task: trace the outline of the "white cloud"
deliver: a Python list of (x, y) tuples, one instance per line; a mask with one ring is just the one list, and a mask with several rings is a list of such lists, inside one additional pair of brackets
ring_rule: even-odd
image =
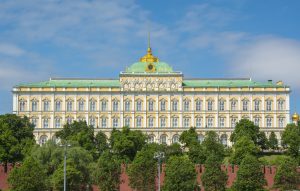
[(0, 42), (0, 54), (2, 54), (6, 56), (20, 56), (24, 54), (25, 52), (24, 50), (12, 44), (7, 43), (3, 43), (1, 44)]
[(295, 40), (277, 37), (258, 37), (256, 40), (240, 46), (232, 53), (231, 63), (229, 71), (232, 71), (232, 74), (238, 76), (242, 75), (249, 76), (249, 75), (255, 79), (260, 80), (266, 80), (271, 79), (276, 80), (283, 80), (287, 85), (291, 85), (293, 90), (294, 89), (300, 90), (300, 77), (299, 73), (300, 69), (300, 42)]

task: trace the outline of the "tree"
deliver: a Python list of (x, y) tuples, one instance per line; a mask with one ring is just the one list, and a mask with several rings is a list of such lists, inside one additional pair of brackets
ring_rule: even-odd
[(183, 155), (183, 151), (180, 144), (176, 143), (174, 143), (170, 145), (162, 145), (163, 151), (165, 154), (166, 160), (167, 160), (172, 156), (181, 156)]
[(99, 131), (96, 136), (95, 139), (96, 150), (99, 152), (99, 156), (105, 151), (109, 148), (107, 137), (102, 131)]
[(93, 182), (99, 187), (101, 191), (114, 191), (119, 190), (120, 181), (121, 169), (121, 163), (119, 159), (116, 155), (109, 152), (110, 151), (105, 151), (100, 157), (93, 171), (92, 170), (92, 175), (94, 180)]
[(262, 150), (266, 150), (270, 147), (267, 146), (269, 146), (268, 144), (268, 140), (266, 136), (265, 132), (259, 132), (258, 138), (257, 140), (257, 144), (260, 148)]
[(10, 173), (8, 179), (8, 181), (11, 187), (11, 191), (24, 191), (28, 190), (32, 191), (49, 190), (48, 183), (48, 178), (44, 169), (42, 165), (36, 160), (32, 157), (27, 157), (24, 161), (20, 167), (15, 167)]
[(287, 157), (282, 160), (279, 165), (275, 176), (274, 185), (275, 188), (279, 188), (281, 190), (290, 190), (297, 189), (297, 187), (300, 181), (299, 178), (300, 178), (298, 173), (297, 170), (297, 162), (293, 159), (291, 157)]
[(206, 158), (206, 154), (202, 145), (198, 143), (199, 144), (197, 144), (190, 146), (190, 147), (187, 153), (189, 157), (190, 160), (195, 164), (203, 164), (205, 162)]
[(241, 119), (236, 125), (236, 126), (233, 133), (232, 133), (230, 138), (231, 142), (235, 143), (240, 137), (245, 136), (250, 138), (256, 144), (258, 144), (258, 140), (260, 136), (259, 129), (259, 127), (255, 125), (254, 124), (253, 122), (247, 119)]
[(221, 162), (224, 158), (225, 154), (224, 149), (224, 145), (221, 144), (218, 137), (217, 133), (213, 131), (208, 131), (210, 132), (207, 132), (204, 140), (202, 144), (204, 150), (205, 156), (209, 157), (208, 156), (213, 154), (217, 157), (218, 157)]
[(210, 191), (225, 191), (226, 187), (225, 188), (227, 181), (227, 175), (221, 169), (221, 164), (218, 158), (214, 155), (210, 155), (207, 159), (205, 163), (205, 170), (201, 178), (205, 190)]
[(230, 159), (230, 162), (237, 165), (241, 164), (242, 161), (245, 157), (246, 156), (250, 154), (251, 155), (257, 155), (258, 151), (258, 149), (256, 145), (255, 145), (251, 139), (245, 136), (243, 136), (234, 144), (233, 148), (233, 152)]
[[(66, 170), (67, 184), (67, 190), (78, 191), (84, 190), (85, 186), (84, 181), (84, 175), (74, 166), (76, 166), (73, 161), (69, 160), (67, 160)], [(64, 182), (64, 166), (65, 165), (61, 164), (51, 177), (54, 190), (63, 190)]]
[(299, 123), (297, 127), (295, 124), (288, 124), (284, 131), (282, 135), (282, 143), (287, 147), (287, 151), (288, 155), (293, 157), (296, 158), (299, 156), (300, 140), (300, 128)]
[(190, 146), (198, 143), (197, 136), (198, 138), (198, 134), (196, 133), (196, 129), (192, 127), (189, 130), (185, 131), (184, 130), (180, 136), (179, 140), (184, 146), (185, 147), (190, 147)]
[(271, 132), (270, 136), (269, 137), (268, 143), (268, 147), (273, 150), (277, 150), (278, 148), (278, 140), (274, 132)]
[(7, 163), (14, 163), (18, 161), (22, 161), (27, 153), (28, 154), (35, 143), (33, 132), (34, 128), (27, 117), (22, 118), (13, 114), (7, 114), (3, 115), (0, 115), (0, 159), (5, 165), (5, 172), (7, 172)]
[(147, 136), (142, 133), (142, 132), (137, 130), (133, 131), (132, 131), (127, 127), (123, 127), (122, 131), (114, 130), (112, 131), (111, 138), (111, 142), (110, 140), (112, 151), (120, 156), (123, 160), (128, 161), (132, 161), (134, 158), (137, 152), (141, 150), (146, 143)]
[(172, 191), (193, 190), (196, 184), (196, 173), (194, 164), (191, 162), (187, 156), (173, 156), (167, 161), (165, 173), (165, 179), (163, 187), (163, 190), (170, 191)]
[(150, 146), (151, 147), (145, 146), (140, 152), (139, 151), (131, 164), (128, 169), (128, 173), (130, 185), (133, 188), (142, 191), (155, 190), (155, 179), (157, 170), (156, 165), (157, 167), (157, 163), (154, 158), (154, 154), (157, 148)]
[(242, 191), (240, 190), (247, 191), (260, 191), (264, 190), (263, 187), (264, 186), (266, 182), (264, 178), (264, 174), (262, 172), (261, 165), (255, 156), (249, 155), (247, 155), (242, 161), (238, 171), (237, 174), (237, 178), (232, 188), (235, 191)]
[(63, 129), (57, 132), (56, 133), (56, 137), (60, 138), (63, 140), (61, 141), (73, 142), (77, 142), (80, 146), (89, 151), (95, 152), (94, 130), (92, 126), (88, 126), (86, 122), (84, 121), (74, 121), (73, 123), (69, 124), (68, 123), (64, 125)]

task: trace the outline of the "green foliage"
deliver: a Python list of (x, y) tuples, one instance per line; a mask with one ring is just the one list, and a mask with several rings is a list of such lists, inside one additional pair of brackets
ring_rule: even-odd
[(107, 136), (101, 131), (100, 131), (96, 134), (95, 139), (95, 143), (96, 149), (98, 152), (99, 156), (105, 151), (109, 148)]
[(101, 156), (99, 159), (92, 172), (93, 174), (94, 183), (99, 187), (101, 191), (114, 191), (119, 190), (120, 179), (121, 171), (121, 163), (118, 157), (108, 151), (105, 151)]
[(279, 188), (281, 190), (290, 190), (297, 189), (297, 187), (300, 182), (299, 175), (296, 169), (297, 169), (297, 162), (293, 159), (290, 157), (285, 157), (280, 163), (277, 169), (276, 176), (275, 174), (274, 186), (275, 188)]
[(271, 132), (268, 142), (268, 147), (273, 150), (277, 150), (278, 148), (278, 141), (276, 136), (274, 132)]
[(219, 142), (219, 139), (217, 133), (213, 131), (208, 131), (210, 132), (207, 132), (204, 140), (202, 144), (206, 158), (207, 157), (211, 155), (215, 155), (221, 162), (224, 158), (225, 154), (224, 145)]
[[(69, 160), (67, 160), (66, 167), (66, 176), (67, 186), (66, 184), (67, 190), (78, 191), (83, 190), (84, 186), (85, 188), (84, 176), (77, 168), (76, 170), (76, 166), (73, 161)], [(51, 177), (52, 183), (54, 190), (63, 190), (64, 182), (64, 168), (63, 164), (61, 164)]]
[(249, 155), (247, 155), (242, 161), (238, 171), (237, 174), (237, 178), (233, 185), (232, 190), (237, 191), (257, 191), (264, 190), (263, 187), (266, 183), (265, 178), (264, 180), (264, 175), (262, 172), (261, 165), (255, 156)]
[(48, 190), (48, 185), (47, 187), (48, 179), (48, 178), (45, 171), (43, 167), (38, 161), (31, 157), (27, 157), (24, 161), (22, 165), (20, 167), (16, 167), (10, 172), (9, 176), (8, 181), (11, 187), (11, 191), (33, 191)]
[(210, 191), (225, 191), (226, 188), (225, 187), (228, 179), (226, 174), (221, 169), (221, 164), (219, 160), (216, 156), (212, 155), (210, 155), (207, 159), (205, 163), (205, 170), (201, 178), (205, 190)]
[(193, 190), (196, 185), (196, 173), (194, 164), (191, 162), (187, 156), (172, 156), (168, 161), (166, 165), (165, 175), (165, 179), (164, 183), (163, 188), (164, 191), (185, 191)]
[(34, 127), (29, 121), (27, 117), (22, 118), (13, 114), (6, 114), (4, 115), (0, 115), (0, 159), (5, 165), (5, 171), (7, 171), (7, 163), (14, 163), (20, 161), (22, 161), (24, 157), (28, 154), (35, 143), (33, 132)]
[(300, 128), (299, 124), (297, 127), (295, 124), (288, 124), (284, 131), (282, 135), (282, 143), (287, 147), (287, 151), (288, 155), (292, 156), (292, 157), (296, 158), (299, 156), (300, 140)]
[(258, 151), (258, 149), (250, 138), (244, 136), (237, 140), (238, 141), (234, 144), (233, 148), (233, 152), (230, 159), (230, 162), (233, 164), (239, 165), (245, 157), (246, 156), (250, 154), (251, 155), (257, 155)]
[(189, 157), (190, 160), (195, 164), (204, 164), (204, 163), (206, 159), (206, 152), (205, 154), (204, 149), (202, 145), (198, 143), (199, 144), (197, 144), (190, 146), (190, 147), (187, 153)]
[(129, 177), (130, 186), (135, 189), (142, 191), (155, 190), (155, 179), (157, 171), (157, 163), (155, 159), (154, 160), (154, 156), (156, 149), (152, 146), (148, 147), (146, 146), (139, 152), (138, 152), (135, 158), (129, 168), (127, 172)]
[(284, 159), (285, 161), (288, 156), (284, 155), (271, 155), (269, 156), (264, 156), (259, 158), (259, 160), (263, 165), (276, 166), (280, 165), (280, 164)]
[(174, 143), (170, 145), (166, 145), (163, 147), (163, 151), (165, 154), (166, 159), (167, 161), (170, 157), (175, 156), (181, 156), (183, 155), (183, 151), (180, 144), (176, 143)]
[(198, 134), (196, 133), (196, 129), (192, 127), (189, 130), (185, 131), (184, 130), (180, 136), (179, 140), (184, 146), (185, 147), (190, 147), (190, 146), (198, 143), (197, 136), (198, 138)]
[(249, 137), (256, 145), (258, 142), (258, 140), (261, 135), (260, 135), (259, 131), (259, 127), (255, 125), (254, 124), (253, 122), (247, 119), (241, 119), (236, 125), (236, 126), (233, 133), (232, 133), (230, 138), (231, 142), (235, 143), (239, 138), (244, 136)]
[(132, 161), (134, 158), (137, 152), (141, 150), (146, 143), (147, 136), (142, 133), (142, 132), (137, 130), (133, 131), (132, 131), (127, 127), (123, 127), (122, 131), (114, 130), (112, 132), (110, 141), (111, 147), (113, 152), (119, 155), (123, 160), (128, 161)]
[(262, 150), (267, 150), (269, 148), (268, 141), (268, 140), (265, 133), (263, 132), (259, 132), (258, 138), (257, 140), (257, 144), (260, 148)]

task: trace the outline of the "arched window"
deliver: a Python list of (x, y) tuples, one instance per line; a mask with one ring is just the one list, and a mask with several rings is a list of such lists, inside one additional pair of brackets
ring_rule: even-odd
[(19, 103), (20, 109), (18, 110), (22, 111), (25, 111), (26, 103), (26, 101), (22, 100), (21, 99)]
[(107, 109), (107, 102), (108, 101), (104, 100), (102, 101), (101, 102), (101, 111), (106, 111)]
[(278, 120), (279, 127), (284, 127), (284, 117), (279, 117)]
[(237, 101), (236, 100), (232, 100), (231, 103), (231, 109), (232, 111), (236, 111), (237, 109)]
[(96, 101), (92, 100), (90, 100), (90, 111), (96, 111)]
[(199, 134), (197, 138), (200, 143), (202, 143), (204, 140), (204, 136), (201, 134)]
[(43, 128), (49, 128), (49, 119), (48, 118), (44, 118), (43, 121)]
[(225, 101), (223, 100), (219, 100), (219, 111), (224, 111), (225, 109)]
[(271, 111), (272, 109), (272, 101), (271, 100), (267, 100), (266, 103), (266, 109), (267, 111)]
[(179, 141), (179, 135), (177, 134), (173, 136), (172, 139), (172, 143), (178, 143)]
[(166, 111), (166, 101), (165, 100), (161, 100), (160, 103), (160, 110), (162, 111)]
[(148, 142), (150, 143), (154, 143), (155, 141), (155, 136), (153, 135), (149, 135), (148, 138)]
[(49, 138), (45, 135), (42, 135), (40, 138), (39, 143), (42, 145), (46, 143), (48, 139)]
[(248, 100), (244, 100), (242, 101), (243, 105), (243, 111), (248, 111)]
[(279, 101), (278, 99), (278, 110), (282, 111), (283, 109), (284, 111), (284, 100), (280, 99)]
[(190, 118), (186, 117), (184, 117), (183, 120), (183, 126), (186, 127), (190, 127)]
[(225, 127), (225, 118), (224, 117), (220, 117), (219, 120), (219, 126), (221, 127)]
[(33, 100), (32, 103), (32, 111), (37, 111), (38, 109), (37, 110), (38, 106), (37, 108), (38, 105), (36, 100)]
[(130, 111), (130, 102), (131, 101), (127, 100), (125, 102), (125, 111)]
[(178, 109), (178, 101), (177, 100), (173, 100), (172, 103), (172, 111), (177, 111)]
[(114, 117), (113, 120), (113, 126), (114, 128), (118, 127), (118, 118)]
[(103, 117), (101, 119), (101, 127), (105, 127), (103, 128), (107, 127), (107, 118)]
[(266, 126), (268, 127), (272, 127), (272, 118), (271, 117), (267, 117), (266, 120)]
[(148, 103), (148, 109), (149, 111), (153, 111), (154, 109), (154, 104), (153, 100), (149, 100)]
[(213, 109), (213, 101), (212, 100), (208, 100), (207, 103), (207, 109), (208, 111), (212, 111)]
[(126, 127), (130, 127), (130, 117), (125, 117), (125, 125)]
[(189, 111), (189, 109), (190, 101), (188, 100), (184, 100), (184, 111)]
[(202, 118), (198, 117), (196, 117), (196, 127), (202, 127)]
[(196, 111), (201, 111), (202, 103), (202, 101), (200, 100), (196, 100)]
[(254, 109), (255, 111), (259, 111), (260, 109), (260, 100), (255, 100), (254, 103)]
[(143, 101), (140, 100), (136, 101), (136, 111), (142, 111), (142, 102)]
[(165, 135), (161, 135), (160, 138), (160, 143), (163, 144), (167, 144), (167, 136)]
[(44, 106), (44, 111), (49, 111), (50, 109), (50, 102), (47, 100), (46, 100), (43, 102)]
[(79, 104), (78, 102), (79, 106), (78, 110), (80, 111), (84, 111), (84, 101), (82, 98), (80, 101), (79, 99)]
[(89, 122), (92, 127), (95, 128), (96, 126), (96, 121), (95, 117), (91, 117)]
[(178, 117), (172, 117), (172, 127), (178, 127)]
[(55, 111), (61, 111), (61, 101), (60, 100), (56, 100), (55, 103)]
[(71, 100), (68, 100), (67, 103), (67, 111), (72, 111), (73, 107), (72, 109), (73, 104)]
[(114, 100), (113, 103), (113, 111), (118, 111), (118, 103), (120, 103), (116, 100)]
[(226, 134), (222, 134), (221, 137), (221, 143), (225, 146), (227, 146), (227, 135)]
[(213, 127), (213, 118), (212, 117), (208, 117), (207, 120), (207, 127)]
[(161, 117), (160, 120), (160, 126), (162, 127), (166, 127), (166, 118), (165, 117)]

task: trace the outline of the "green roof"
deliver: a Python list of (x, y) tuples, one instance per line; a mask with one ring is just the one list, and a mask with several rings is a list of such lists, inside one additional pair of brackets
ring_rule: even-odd
[(259, 82), (253, 81), (250, 79), (192, 79), (188, 80), (184, 80), (183, 82), (183, 86), (186, 87), (288, 87), (283, 85), (278, 85), (274, 84), (271, 82)]
[(33, 83), (23, 83), (16, 86), (17, 87), (120, 87), (120, 83), (118, 79), (114, 79), (110, 80), (106, 79), (50, 79), (49, 81), (45, 81)]
[(156, 69), (154, 73), (172, 73), (173, 71), (172, 67), (168, 64), (164, 62), (137, 62), (133, 64), (126, 69), (126, 72), (133, 73), (142, 73), (146, 72), (147, 67), (149, 64), (153, 64), (155, 68)]
[[(19, 84), (14, 87), (121, 87), (120, 83), (118, 79), (50, 79), (49, 81), (45, 81), (33, 83), (25, 83)], [(187, 79), (183, 81), (183, 87), (289, 87), (284, 85), (277, 85), (270, 82), (256, 82), (249, 79)]]

